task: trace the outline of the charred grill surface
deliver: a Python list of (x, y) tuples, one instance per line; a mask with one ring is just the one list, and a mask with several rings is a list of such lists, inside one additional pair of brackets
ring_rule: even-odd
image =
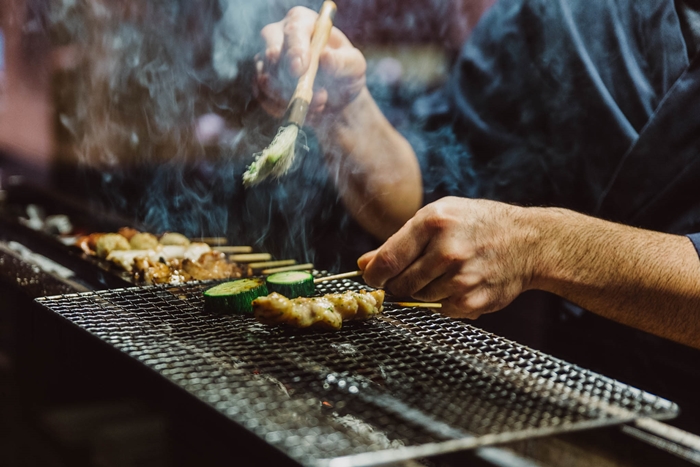
[[(462, 323), (424, 310), (387, 308), (384, 315), (369, 321), (348, 323), (338, 332), (317, 332), (264, 326), (251, 317), (212, 315), (203, 311), (201, 283), (115, 290), (41, 298), (37, 302), (152, 369), (304, 466), (344, 461), (343, 465), (365, 465), (424, 456), (495, 443), (624, 422), (639, 416), (670, 418), (678, 412), (675, 404)], [(319, 284), (318, 294), (362, 289), (358, 283), (348, 280)]]

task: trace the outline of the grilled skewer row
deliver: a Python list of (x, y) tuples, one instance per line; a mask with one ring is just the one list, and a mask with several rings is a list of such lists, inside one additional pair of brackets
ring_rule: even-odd
[(152, 234), (125, 227), (120, 229), (118, 233), (95, 233), (79, 238), (76, 243), (85, 253), (103, 258), (117, 265), (126, 271), (132, 273), (136, 281), (148, 284), (178, 284), (194, 280), (204, 280), (236, 278), (252, 274), (250, 268), (227, 260), (226, 255), (217, 251), (213, 251), (209, 245), (201, 242), (192, 242), (182, 234), (171, 232), (163, 234), (160, 239)]
[(359, 292), (349, 291), (342, 293), (327, 294), (321, 297), (314, 297), (310, 298), (302, 297), (291, 299), (277, 293), (255, 299), (252, 303), (255, 317), (261, 323), (271, 325), (284, 324), (299, 328), (314, 327), (335, 330), (341, 329), (343, 321), (367, 319), (379, 314), (383, 311), (384, 290), (377, 290), (369, 292), (363, 290)]

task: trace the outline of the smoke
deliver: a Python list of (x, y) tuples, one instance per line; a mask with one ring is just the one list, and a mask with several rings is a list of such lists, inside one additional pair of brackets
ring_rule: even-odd
[(287, 179), (262, 185), (253, 190), (243, 190), (240, 177), (252, 154), (268, 144), (279, 123), (268, 118), (251, 99), (252, 56), (260, 50), (259, 30), (266, 24), (282, 17), (294, 2), (250, 2), (243, 0), (205, 0), (193, 3), (186, 0), (122, 1), (57, 0), (51, 3), (50, 20), (53, 45), (76, 48), (79, 66), (58, 76), (58, 118), (65, 142), (73, 146), (72, 157), (88, 188), (88, 200), (132, 218), (134, 223), (154, 232), (177, 231), (193, 236), (226, 236), (235, 244), (250, 244), (279, 256), (308, 261), (318, 260), (316, 252), (323, 242), (336, 242), (319, 266), (338, 267), (344, 244), (351, 241), (344, 228), (351, 223), (328, 179), (315, 142)]
[[(309, 133), (308, 152), (300, 155), (289, 176), (245, 190), (240, 180), (252, 154), (269, 144), (280, 123), (269, 118), (252, 99), (252, 58), (261, 48), (259, 31), (265, 24), (281, 19), (289, 8), (300, 3), (317, 10), (321, 1), (275, 0), (253, 2), (246, 0), (152, 0), (145, 2), (138, 0), (53, 0), (50, 7), (51, 34), (54, 45), (74, 48), (79, 58), (77, 68), (64, 71), (59, 83), (57, 116), (67, 144), (74, 148), (73, 157), (88, 189), (88, 199), (131, 218), (134, 224), (155, 232), (178, 231), (191, 236), (225, 236), (235, 244), (249, 244), (280, 257), (291, 257), (331, 269), (350, 267), (357, 256), (377, 244), (348, 215), (330, 178), (313, 134)], [(416, 120), (395, 109), (414, 101), (424, 90), (401, 91), (381, 76), (369, 76), (371, 90), (394, 123), (415, 146), (424, 167), (428, 193), (453, 192), (464, 169), (458, 166), (459, 150), (451, 131), (425, 132), (420, 111)], [(446, 1), (434, 0), (423, 2), (424, 9), (401, 9), (396, 3), (378, 1), (352, 2), (352, 8), (342, 8), (338, 23), (352, 39), (390, 41), (414, 30), (416, 41), (446, 34), (446, 28), (436, 19), (447, 13)], [(445, 152), (448, 157), (437, 157), (434, 149)], [(378, 10), (389, 13), (377, 21)]]

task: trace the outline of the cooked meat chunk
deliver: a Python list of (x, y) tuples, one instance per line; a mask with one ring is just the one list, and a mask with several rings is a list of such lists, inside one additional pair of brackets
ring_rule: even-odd
[(173, 245), (186, 246), (190, 244), (190, 240), (185, 236), (179, 233), (168, 232), (161, 237), (160, 242), (163, 245)]
[(210, 251), (201, 255), (197, 261), (185, 258), (182, 262), (182, 267), (184, 271), (191, 275), (194, 280), (205, 280), (231, 278), (239, 278), (243, 276), (243, 271), (234, 263), (228, 262), (223, 254), (219, 252)]
[(79, 237), (76, 241), (76, 245), (84, 252), (89, 255), (96, 255), (96, 248), (97, 240), (105, 234), (103, 233), (93, 233), (88, 235)]
[(106, 258), (110, 252), (117, 250), (130, 250), (129, 241), (121, 235), (114, 233), (109, 233), (101, 236), (97, 239), (96, 246), (96, 252), (99, 257)]
[(154, 252), (147, 250), (117, 250), (110, 252), (106, 259), (111, 262), (119, 266), (123, 269), (129, 272), (133, 272), (134, 262), (136, 258), (148, 258), (156, 260), (159, 258), (152, 258)]
[(148, 233), (137, 233), (133, 235), (129, 241), (131, 248), (135, 250), (143, 250), (154, 249), (158, 247), (159, 243), (158, 239), (155, 235)]
[(273, 293), (265, 297), (259, 297), (253, 301), (254, 316), (261, 323), (271, 325), (285, 324), (295, 327), (303, 328), (312, 326), (327, 329), (339, 330), (343, 321), (366, 319), (381, 313), (383, 309), (384, 290), (377, 290), (369, 292), (365, 291), (357, 292), (350, 291), (336, 294), (327, 294), (321, 297), (308, 298), (304, 297), (289, 299), (277, 293)]
[(205, 243), (195, 242), (188, 245), (185, 250), (182, 257), (188, 259), (195, 261), (199, 260), (203, 255), (212, 251), (210, 246)]
[(131, 240), (135, 235), (139, 233), (139, 231), (133, 228), (129, 227), (122, 227), (116, 232), (123, 236), (128, 240), (131, 241)]
[(192, 279), (188, 274), (179, 267), (178, 260), (172, 260), (172, 264), (146, 257), (138, 257), (134, 259), (133, 270), (136, 279), (150, 285), (155, 284), (178, 284), (186, 282)]

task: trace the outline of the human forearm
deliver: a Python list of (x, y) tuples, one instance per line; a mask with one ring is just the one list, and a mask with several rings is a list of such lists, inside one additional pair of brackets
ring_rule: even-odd
[(328, 119), (316, 127), (330, 169), (344, 202), (357, 221), (367, 230), (380, 239), (386, 239), (412, 217), (422, 204), (422, 183), (420, 169), (414, 151), (404, 137), (389, 123), (365, 87), (358, 97), (341, 111), (336, 118)]
[(630, 326), (695, 347), (700, 349), (700, 262), (691, 242), (685, 237), (638, 229), (593, 218), (565, 210), (555, 209), (527, 208), (539, 240), (530, 287), (549, 291), (565, 298), (593, 312)]

